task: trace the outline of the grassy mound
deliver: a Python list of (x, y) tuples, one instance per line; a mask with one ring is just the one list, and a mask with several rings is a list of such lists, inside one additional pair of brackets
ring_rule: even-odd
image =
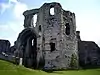
[(17, 66), (11, 63), (1, 60), (0, 61), (0, 75), (100, 75), (100, 69), (95, 69), (81, 70), (70, 70), (66, 71), (68, 70), (64, 71), (55, 71), (51, 73), (49, 73), (39, 70), (34, 70), (26, 68), (22, 66)]
[(26, 68), (22, 66), (18, 66), (13, 64), (12, 63), (1, 60), (0, 61), (0, 75), (41, 75), (39, 74), (43, 75), (47, 75), (47, 73), (40, 70), (34, 70)]

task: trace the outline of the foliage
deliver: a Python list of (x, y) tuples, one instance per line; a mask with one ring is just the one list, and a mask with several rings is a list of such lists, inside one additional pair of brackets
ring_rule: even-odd
[(78, 68), (78, 63), (76, 54), (72, 54), (70, 63), (70, 67), (74, 69), (77, 68)]

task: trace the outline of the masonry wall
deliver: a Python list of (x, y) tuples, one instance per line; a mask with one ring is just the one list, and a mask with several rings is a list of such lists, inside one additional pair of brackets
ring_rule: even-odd
[[(62, 32), (63, 38), (63, 42), (62, 40), (63, 44), (62, 48), (63, 50), (63, 54), (61, 55), (64, 55), (63, 59), (66, 59), (64, 60), (66, 62), (67, 62), (67, 67), (72, 67), (72, 65), (73, 65), (74, 69), (76, 67), (78, 67), (78, 50), (77, 46), (78, 46), (77, 42), (76, 33), (76, 25), (75, 14), (69, 11), (67, 11), (63, 10), (63, 16), (62, 14), (63, 20), (62, 18), (63, 23), (62, 26), (62, 30), (63, 34)], [(72, 63), (73, 59), (76, 60), (74, 62), (76, 63), (72, 64), (70, 63)], [(66, 27), (70, 26), (69, 27), (69, 28)], [(67, 28), (67, 33), (66, 31)], [(65, 60), (66, 60), (68, 60), (66, 61)]]
[(5, 52), (6, 53), (10, 53), (10, 42), (7, 40), (0, 40), (0, 53)]
[[(71, 63), (72, 54), (76, 55), (75, 62), (79, 61), (77, 59), (77, 48), (76, 33), (75, 16), (75, 14), (70, 12), (64, 11), (59, 3), (55, 3), (55, 2), (53, 3), (45, 3), (41, 8), (40, 6), (39, 13), (37, 15), (37, 20), (36, 27), (35, 27), (37, 32), (38, 32), (40, 36), (37, 40), (38, 54), (37, 58), (39, 62), (40, 57), (41, 59), (42, 57), (45, 61), (45, 65), (43, 66), (47, 69), (62, 69), (62, 68), (64, 69), (69, 68), (71, 67), (70, 63)], [(70, 34), (68, 35), (66, 35), (65, 30), (66, 29), (65, 26), (66, 23), (69, 23), (70, 27)], [(54, 15), (51, 15), (50, 13), (50, 9), (53, 8), (54, 8)]]

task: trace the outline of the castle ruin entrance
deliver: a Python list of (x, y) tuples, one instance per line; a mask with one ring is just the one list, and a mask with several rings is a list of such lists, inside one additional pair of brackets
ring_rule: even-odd
[[(28, 37), (24, 43), (25, 43), (25, 47), (24, 45), (25, 49), (23, 52), (23, 65), (27, 67), (34, 68), (36, 68), (37, 60), (36, 61), (37, 54), (37, 50), (36, 52), (37, 48), (36, 45), (37, 47), (37, 39), (32, 37)], [(33, 38), (34, 40), (32, 44), (32, 42)]]
[[(37, 62), (37, 38), (36, 34), (32, 28), (27, 28), (29, 29), (24, 29), (19, 35), (18, 39), (17, 40), (17, 49), (19, 50), (20, 56), (18, 57), (23, 58), (22, 62), (23, 60), (22, 64), (26, 67), (32, 68), (36, 68)], [(23, 46), (23, 48), (19, 48), (22, 47)]]

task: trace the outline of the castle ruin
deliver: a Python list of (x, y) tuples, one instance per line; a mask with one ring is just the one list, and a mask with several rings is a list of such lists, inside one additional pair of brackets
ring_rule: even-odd
[[(80, 65), (83, 66), (84, 66), (91, 63), (91, 65), (100, 65), (100, 49), (94, 42), (90, 41), (82, 41), (80, 37), (80, 32), (78, 31), (76, 31), (76, 24), (75, 13), (73, 13), (69, 11), (65, 11), (59, 3), (53, 2), (51, 3), (45, 3), (39, 8), (38, 9), (26, 10), (23, 14), (25, 18), (24, 21), (24, 28), (21, 33), (19, 33), (18, 37), (15, 43), (14, 47), (10, 48), (13, 50), (14, 48), (15, 52), (14, 50), (15, 57), (23, 58), (22, 59), (22, 64), (27, 67), (32, 68), (51, 69), (74, 69), (72, 68), (77, 69)], [(35, 14), (37, 14), (37, 17), (36, 26), (34, 26), (34, 19), (33, 19)], [(54, 14), (51, 14), (50, 11), (53, 7), (54, 11)]]

